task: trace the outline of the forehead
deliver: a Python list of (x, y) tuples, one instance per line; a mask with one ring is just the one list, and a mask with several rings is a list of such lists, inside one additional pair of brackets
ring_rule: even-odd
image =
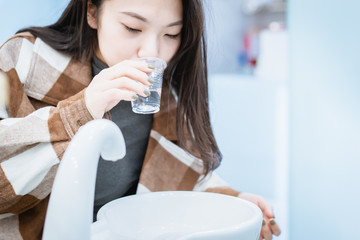
[(150, 20), (154, 19), (158, 19), (172, 21), (176, 21), (181, 20), (183, 15), (183, 11), (182, 0), (104, 0), (102, 7), (103, 11), (108, 12), (134, 12)]

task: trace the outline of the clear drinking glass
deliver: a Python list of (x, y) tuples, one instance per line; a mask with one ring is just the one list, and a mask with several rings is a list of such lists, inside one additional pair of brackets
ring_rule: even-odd
[(163, 60), (158, 58), (152, 57), (148, 57), (144, 58), (140, 58), (137, 60), (146, 62), (150, 65), (154, 67), (154, 70), (149, 74), (149, 78), (151, 78), (154, 82), (149, 88), (150, 95), (147, 97), (143, 97), (138, 95), (138, 99), (132, 102), (132, 108), (133, 112), (141, 114), (152, 114), (158, 112), (160, 109), (160, 105), (162, 85), (163, 75), (165, 69), (167, 65)]

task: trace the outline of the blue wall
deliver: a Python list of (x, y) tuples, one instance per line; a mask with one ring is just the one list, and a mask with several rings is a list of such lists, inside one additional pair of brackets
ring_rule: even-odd
[(0, 45), (7, 39), (11, 36), (15, 34), (16, 31), (22, 28), (32, 26), (42, 26), (50, 24), (55, 22), (60, 16), (63, 10), (66, 6), (70, 0), (34, 0), (30, 1), (26, 0), (16, 0), (14, 1), (0, 0)]
[(290, 197), (290, 232), (291, 240), (316, 239), (338, 240), (343, 239), (358, 239), (360, 194), (360, 39), (360, 2), (356, 0), (345, 0), (341, 1), (329, 0), (291, 0), (289, 4), (289, 26), (291, 42), (290, 54), (291, 58), (291, 126)]

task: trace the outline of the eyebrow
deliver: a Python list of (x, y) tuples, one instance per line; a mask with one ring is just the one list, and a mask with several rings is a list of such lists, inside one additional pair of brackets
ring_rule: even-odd
[[(132, 12), (119, 12), (126, 15), (137, 19), (146, 23), (148, 23), (148, 20), (144, 17), (136, 13)], [(184, 24), (183, 23), (183, 21), (181, 20), (174, 22), (167, 25), (166, 26), (166, 27), (170, 27), (180, 25)]]

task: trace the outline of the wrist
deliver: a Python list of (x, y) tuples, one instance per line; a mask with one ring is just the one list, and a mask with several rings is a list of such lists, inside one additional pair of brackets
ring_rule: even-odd
[(95, 119), (101, 119), (103, 117), (104, 113), (102, 114), (98, 114), (92, 110), (91, 106), (90, 108), (89, 99), (87, 97), (87, 89), (85, 92), (85, 104), (87, 109), (91, 116)]

